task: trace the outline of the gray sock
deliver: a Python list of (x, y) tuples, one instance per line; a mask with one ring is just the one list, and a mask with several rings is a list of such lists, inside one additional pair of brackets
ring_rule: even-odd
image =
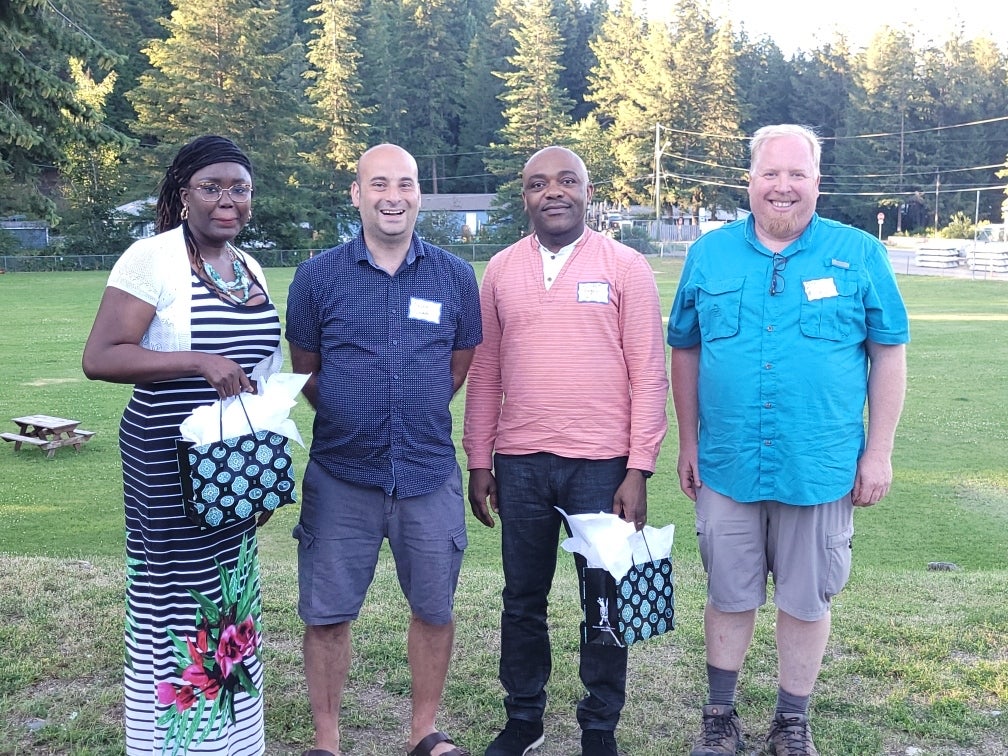
[(734, 707), (739, 672), (720, 669), (708, 664), (706, 665), (709, 688), (709, 697), (708, 704), (729, 707)]
[(775, 714), (780, 714), (782, 713), (807, 715), (809, 706), (810, 696), (798, 696), (790, 693), (779, 687), (778, 692)]

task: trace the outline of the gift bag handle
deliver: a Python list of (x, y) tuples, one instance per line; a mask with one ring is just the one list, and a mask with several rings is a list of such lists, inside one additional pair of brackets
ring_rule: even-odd
[[(255, 429), (251, 422), (243, 403), (241, 392), (235, 397), (237, 398), (245, 416), (251, 432), (255, 434)], [(223, 430), (223, 402), (219, 402), (219, 436), (221, 441), (224, 441)]]
[(644, 534), (642, 529), (640, 532), (642, 540), (643, 540), (648, 553), (649, 559), (650, 563), (656, 562), (652, 555), (650, 551), (649, 545)]

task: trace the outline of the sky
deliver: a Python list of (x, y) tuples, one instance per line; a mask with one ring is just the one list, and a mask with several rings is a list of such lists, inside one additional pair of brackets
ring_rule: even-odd
[[(940, 44), (951, 36), (954, 29), (961, 26), (967, 39), (985, 36), (995, 40), (1008, 51), (1008, 3), (1003, 0), (911, 0), (824, 0), (802, 3), (794, 3), (769, 0), (708, 0), (714, 19), (731, 17), (738, 33), (740, 22), (753, 40), (769, 35), (788, 58), (799, 50), (809, 51), (831, 41), (837, 31), (843, 32), (855, 49), (867, 46), (875, 32), (886, 25), (913, 31), (918, 44), (922, 46), (932, 42)], [(667, 18), (671, 0), (646, 0), (647, 12), (651, 18)]]

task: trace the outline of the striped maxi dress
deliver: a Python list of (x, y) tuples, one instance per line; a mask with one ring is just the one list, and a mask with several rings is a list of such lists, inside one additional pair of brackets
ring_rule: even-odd
[[(136, 386), (120, 423), (120, 447), (123, 469), (126, 531), (125, 726), (127, 756), (178, 754), (258, 755), (264, 752), (259, 575), (255, 525), (239, 523), (217, 531), (202, 532), (184, 514), (175, 445), (180, 424), (196, 406), (213, 402), (219, 396), (204, 378), (197, 376)], [(247, 374), (277, 347), (281, 337), (278, 313), (272, 303), (243, 307), (223, 302), (194, 274), (192, 278), (191, 350), (225, 355), (242, 365)], [(235, 614), (235, 595), (244, 596), (240, 617)]]

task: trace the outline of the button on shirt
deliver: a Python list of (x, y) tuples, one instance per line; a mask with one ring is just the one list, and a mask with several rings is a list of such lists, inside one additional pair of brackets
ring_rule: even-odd
[(372, 263), (362, 236), (318, 255), (300, 265), (291, 284), (287, 304), (286, 337), (294, 346), (322, 355), (310, 458), (337, 478), (361, 487), (376, 487), (402, 498), (427, 494), (439, 487), (457, 466), (449, 405), (453, 392), (450, 364), (453, 350), (473, 349), (482, 339), (478, 287), (471, 265), (415, 235), (403, 266), (392, 276)]
[(701, 346), (699, 370), (699, 473), (705, 485), (740, 502), (773, 500), (800, 506), (833, 501), (850, 492), (865, 437), (864, 422), (868, 363), (865, 340), (887, 346), (909, 342), (908, 316), (885, 250), (871, 235), (815, 215), (803, 235), (782, 252), (787, 261), (778, 268), (775, 294), (770, 294), (774, 255), (757, 240), (751, 216), (703, 236), (690, 248), (670, 317), (667, 342), (674, 348)]
[(578, 239), (554, 252), (550, 250), (539, 242), (538, 238), (535, 240), (538, 246), (543, 263), (544, 287), (549, 290), (559, 275), (561, 270), (575, 249), (581, 242), (584, 237), (583, 233)]

